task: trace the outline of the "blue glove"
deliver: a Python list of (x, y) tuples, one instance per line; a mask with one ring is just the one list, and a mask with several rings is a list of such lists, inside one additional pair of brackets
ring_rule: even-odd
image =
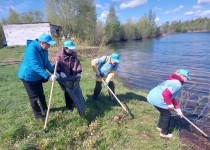
[(105, 81), (104, 84), (106, 86), (108, 86), (108, 82)]

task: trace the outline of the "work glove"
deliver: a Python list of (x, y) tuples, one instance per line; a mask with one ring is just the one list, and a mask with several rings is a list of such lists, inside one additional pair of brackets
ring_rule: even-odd
[(53, 74), (54, 75), (51, 75), (49, 79), (53, 82), (57, 80), (56, 79), (59, 77), (57, 76)]
[(175, 105), (171, 104), (167, 106), (169, 107), (167, 108), (173, 109), (175, 107), (173, 106)]
[(81, 77), (81, 73), (77, 73), (76, 77)]
[(183, 115), (183, 114), (180, 108), (176, 108), (178, 109), (174, 109), (179, 116), (182, 117)]
[(61, 78), (66, 78), (67, 77), (65, 73), (61, 72), (60, 73)]
[(106, 86), (108, 86), (108, 82), (105, 81), (104, 84)]
[(56, 72), (56, 77), (59, 78), (60, 76), (60, 74)]

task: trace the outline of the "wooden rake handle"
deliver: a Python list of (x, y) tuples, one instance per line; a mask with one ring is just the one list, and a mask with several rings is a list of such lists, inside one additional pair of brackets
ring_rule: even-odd
[(206, 134), (194, 124), (188, 119), (183, 115), (181, 116), (187, 121), (199, 131), (206, 137), (210, 137)]
[[(125, 108), (121, 102), (110, 88), (108, 85), (106, 86), (116, 99), (122, 107), (127, 113), (129, 113), (127, 109)], [(102, 77), (103, 84), (105, 82), (103, 78)]]
[[(49, 101), (47, 112), (45, 120), (44, 129), (45, 130), (46, 130), (47, 124), (47, 122), (49, 114), (51, 103), (52, 96), (54, 85), (54, 81), (52, 81), (51, 89)], [(56, 60), (54, 72), (53, 74), (56, 75), (57, 67), (57, 62)]]

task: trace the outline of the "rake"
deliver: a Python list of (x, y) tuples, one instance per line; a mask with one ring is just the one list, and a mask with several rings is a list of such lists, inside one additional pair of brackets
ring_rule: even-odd
[(182, 117), (187, 121), (193, 126), (206, 137), (208, 138), (209, 136), (200, 129), (188, 119), (183, 115), (180, 117)]
[[(126, 112), (126, 116), (127, 115), (129, 114), (133, 119), (134, 117), (134, 116), (131, 112), (130, 110), (126, 109), (127, 105), (126, 108), (121, 102), (110, 88), (108, 85), (106, 86), (108, 89), (112, 94), (118, 102), (122, 107), (125, 112)], [(102, 78), (103, 83), (105, 83), (104, 79)]]
[[(47, 112), (45, 120), (44, 129), (45, 132), (47, 132), (46, 127), (47, 129), (47, 122), (49, 114), (51, 104), (52, 96), (54, 85), (54, 81), (52, 81), (51, 89), (49, 101)], [(57, 62), (56, 60), (54, 72), (53, 74), (56, 75), (57, 66)]]
[[(45, 119), (44, 129), (44, 133), (40, 132), (38, 132), (34, 133), (35, 137), (37, 137), (37, 138), (41, 136), (42, 135), (47, 132), (47, 128), (46, 130), (47, 126), (47, 122), (49, 114), (51, 104), (52, 96), (54, 85), (54, 81), (52, 81), (51, 89), (49, 101), (47, 112)], [(54, 72), (53, 74), (56, 75), (57, 67), (57, 62), (56, 60)]]

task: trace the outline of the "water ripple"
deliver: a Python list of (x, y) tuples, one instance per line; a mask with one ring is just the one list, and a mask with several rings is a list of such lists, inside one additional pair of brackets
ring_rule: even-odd
[[(119, 43), (111, 46), (115, 49), (117, 49), (121, 56), (122, 61), (119, 67), (118, 71), (118, 75), (124, 78), (126, 83), (130, 86), (135, 88), (140, 89), (150, 90), (157, 85), (167, 79), (168, 76), (180, 68), (184, 68), (188, 69), (191, 75), (192, 80), (184, 85), (184, 91), (180, 97), (181, 101), (183, 105), (180, 107), (187, 107), (182, 109), (188, 112), (199, 114), (200, 113), (205, 116), (209, 116), (210, 106), (210, 93), (209, 95), (210, 87), (210, 66), (209, 62), (210, 58), (210, 32), (204, 33), (195, 33), (175, 34), (171, 35), (158, 39), (148, 40), (135, 42)], [(205, 108), (204, 112), (201, 111)], [(207, 108), (206, 110), (205, 105)]]

